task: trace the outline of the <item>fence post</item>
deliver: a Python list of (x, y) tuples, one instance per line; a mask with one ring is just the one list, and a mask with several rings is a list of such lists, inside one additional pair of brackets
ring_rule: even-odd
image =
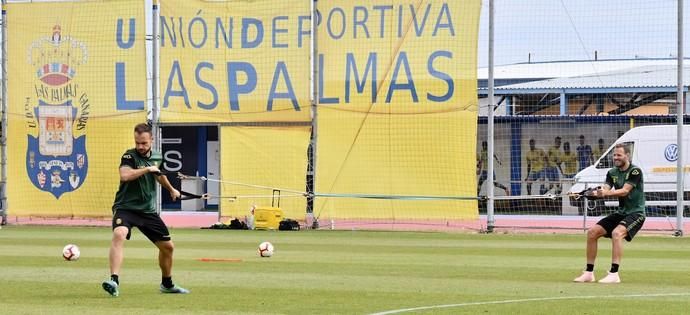
[(487, 194), (487, 233), (492, 233), (495, 225), (494, 208), (494, 191), (493, 187), (494, 161), (493, 157), (494, 155), (494, 109), (495, 105), (494, 86), (494, 0), (489, 0), (489, 22), (488, 61), (488, 99), (487, 136), (488, 145), (487, 156), (487, 161), (488, 165), (487, 172), (488, 183)]
[(684, 207), (683, 203), (684, 195), (684, 178), (685, 174), (683, 156), (684, 145), (683, 138), (684, 120), (683, 97), (684, 92), (683, 71), (683, 61), (684, 54), (683, 47), (684, 43), (683, 38), (683, 1), (679, 0), (677, 10), (678, 22), (677, 39), (678, 37), (677, 76), (677, 96), (676, 100), (677, 110), (677, 141), (679, 149), (677, 163), (677, 196), (676, 200), (677, 208), (677, 219), (676, 230), (673, 235), (679, 236), (683, 236), (683, 221)]
[[(152, 97), (151, 112), (152, 125), (155, 150), (156, 151), (160, 152), (162, 147), (161, 142), (162, 142), (159, 121), (159, 71), (159, 43), (160, 39), (159, 28), (160, 19), (159, 2), (158, 0), (153, 0), (152, 5), (152, 29), (151, 42), (152, 46), (151, 63), (152, 74), (151, 85), (151, 93)], [(156, 201), (156, 210), (160, 215), (162, 206), (161, 189), (160, 185), (156, 185), (156, 192), (157, 196)]]
[(0, 225), (4, 225), (7, 224), (7, 197), (6, 193), (7, 173), (7, 108), (7, 36), (7, 27), (6, 0), (2, 0), (2, 41), (1, 45), (2, 59), (2, 69), (1, 98), (2, 115), (1, 118), (0, 152), (0, 166), (1, 170), (0, 181), (0, 214), (1, 218)]
[(311, 60), (311, 83), (310, 87), (311, 91), (311, 131), (310, 142), (307, 153), (308, 159), (306, 188), (307, 198), (305, 221), (307, 228), (318, 228), (318, 222), (316, 222), (313, 214), (315, 197), (314, 198), (316, 173), (317, 151), (318, 127), (318, 76), (319, 72), (318, 55), (318, 4), (317, 0), (313, 0), (311, 10), (311, 50), (310, 54)]

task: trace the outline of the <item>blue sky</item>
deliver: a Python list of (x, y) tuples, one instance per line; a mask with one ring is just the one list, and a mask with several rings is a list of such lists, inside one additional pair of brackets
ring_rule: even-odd
[[(595, 49), (600, 59), (663, 58), (677, 55), (677, 0), (671, 0), (520, 0), (495, 0), (495, 65), (527, 62), (529, 52), (533, 61), (576, 60), (593, 59)], [(479, 65), (486, 66), (488, 62), (488, 0), (484, 0), (480, 24)], [(685, 0), (684, 17), (684, 56), (690, 56), (690, 3)]]

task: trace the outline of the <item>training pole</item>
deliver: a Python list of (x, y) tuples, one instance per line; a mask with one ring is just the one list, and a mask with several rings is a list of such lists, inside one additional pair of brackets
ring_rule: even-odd
[[(151, 65), (152, 72), (151, 89), (152, 93), (151, 114), (154, 143), (154, 150), (161, 153), (162, 143), (160, 131), (159, 118), (159, 48), (159, 42), (160, 38), (159, 33), (159, 25), (160, 21), (159, 14), (159, 4), (157, 0), (153, 0), (152, 5), (152, 31), (151, 42), (152, 46)], [(162, 197), (160, 185), (156, 185), (156, 212), (160, 215), (162, 208)]]
[(487, 191), (487, 233), (492, 233), (495, 225), (494, 208), (494, 188), (493, 184), (494, 160), (494, 110), (495, 106), (494, 83), (494, 0), (489, 0), (489, 29), (488, 52), (488, 99), (487, 136), (487, 146), (488, 144), (487, 161), (488, 165), (487, 172), (488, 183), (486, 191)]
[(2, 36), (1, 50), (2, 54), (2, 79), (0, 95), (1, 99), (1, 118), (0, 152), (0, 166), (1, 170), (0, 181), (0, 210), (1, 224), (4, 225), (7, 223), (7, 197), (6, 193), (7, 173), (7, 129), (8, 123), (7, 112), (8, 108), (7, 101), (7, 25), (6, 0), (2, 0), (2, 24), (1, 28)]
[(677, 219), (675, 236), (683, 236), (684, 194), (684, 157), (683, 152), (685, 149), (685, 144), (683, 140), (684, 110), (683, 101), (684, 97), (683, 66), (684, 58), (683, 44), (684, 46), (683, 33), (683, 0), (678, 0), (677, 17), (678, 15), (677, 35), (678, 39), (677, 50), (677, 96), (676, 100), (677, 110), (677, 141), (679, 149), (677, 163), (677, 186), (676, 190), (677, 194)]

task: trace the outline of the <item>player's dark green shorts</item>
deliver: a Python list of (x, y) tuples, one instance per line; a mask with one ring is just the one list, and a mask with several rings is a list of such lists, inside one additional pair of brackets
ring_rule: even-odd
[(624, 225), (627, 229), (627, 236), (624, 238), (629, 242), (633, 239), (636, 234), (641, 228), (646, 218), (642, 213), (634, 213), (626, 215), (618, 213), (614, 213), (600, 220), (597, 224), (601, 226), (605, 229), (606, 233), (605, 237), (611, 238), (611, 234), (614, 229), (619, 225)]
[(167, 241), (171, 240), (167, 226), (165, 224), (159, 215), (145, 213), (138, 211), (123, 210), (119, 209), (113, 214), (112, 227), (114, 229), (120, 226), (124, 226), (128, 228), (128, 233), (125, 239), (129, 240), (131, 235), (132, 228), (136, 227), (152, 242), (163, 241)]

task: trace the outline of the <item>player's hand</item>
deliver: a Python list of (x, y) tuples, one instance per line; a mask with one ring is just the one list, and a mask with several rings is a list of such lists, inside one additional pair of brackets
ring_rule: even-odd
[(592, 192), (594, 197), (602, 198), (606, 196), (607, 191), (601, 188), (598, 188)]
[(145, 168), (147, 169), (149, 173), (157, 174), (161, 173), (160, 169), (156, 166), (149, 166)]
[(177, 200), (177, 199), (181, 197), (181, 195), (179, 191), (173, 188), (170, 192), (170, 195), (173, 202)]

